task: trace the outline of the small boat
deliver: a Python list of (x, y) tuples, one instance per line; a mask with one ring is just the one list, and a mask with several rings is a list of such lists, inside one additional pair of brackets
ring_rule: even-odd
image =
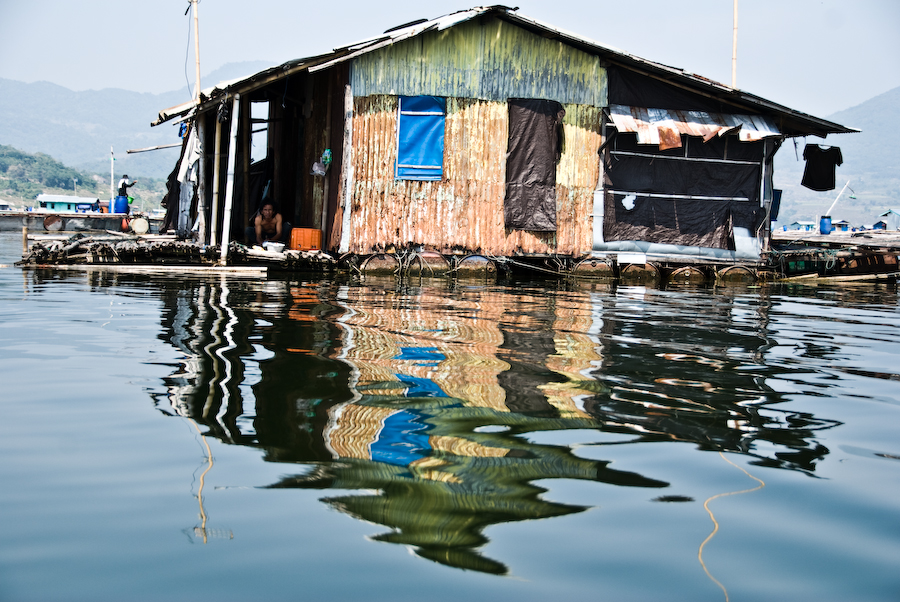
[(123, 231), (123, 224), (127, 228), (127, 213), (108, 213), (109, 203), (94, 197), (86, 197), (40, 194), (37, 198), (37, 206), (22, 211), (12, 210), (5, 210), (0, 213), (0, 231), (20, 231), (23, 227), (33, 231), (104, 231), (108, 230)]

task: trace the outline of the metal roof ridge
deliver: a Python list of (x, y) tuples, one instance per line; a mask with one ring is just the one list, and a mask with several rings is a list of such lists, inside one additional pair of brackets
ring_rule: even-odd
[(767, 110), (780, 114), (782, 119), (795, 119), (814, 129), (819, 128), (824, 133), (851, 133), (860, 131), (805, 113), (680, 68), (649, 60), (569, 31), (558, 28), (537, 19), (519, 14), (518, 9), (500, 5), (472, 7), (423, 21), (414, 21), (399, 29), (335, 48), (330, 52), (303, 59), (296, 59), (241, 79), (222, 82), (204, 91), (206, 98), (199, 106), (195, 100), (161, 111), (155, 125), (197, 109), (203, 110), (203, 105), (209, 103), (219, 91), (227, 93), (232, 88), (253, 88), (253, 84), (264, 85), (270, 78), (299, 69), (304, 69), (312, 73), (355, 58), (383, 47), (408, 40), (433, 30), (441, 31), (483, 15), (495, 15), (500, 19), (558, 40), (563, 43), (600, 56), (611, 62), (661, 80), (728, 103), (742, 106), (748, 110)]

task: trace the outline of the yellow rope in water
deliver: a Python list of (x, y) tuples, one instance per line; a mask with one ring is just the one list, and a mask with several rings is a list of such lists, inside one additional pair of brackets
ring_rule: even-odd
[(207, 461), (208, 465), (201, 475), (199, 488), (197, 496), (200, 510), (201, 525), (198, 529), (202, 535), (204, 544), (208, 543), (207, 532), (206, 528), (207, 518), (203, 504), (203, 490), (205, 482), (205, 476), (210, 471), (213, 466), (213, 458), (209, 444), (195, 421), (189, 418), (194, 427), (200, 435), (207, 452)]
[(728, 460), (722, 452), (718, 453), (725, 461), (734, 466), (743, 472), (749, 477), (760, 484), (753, 488), (744, 490), (717, 494), (709, 498), (705, 501), (703, 506), (709, 515), (714, 525), (714, 529), (702, 543), (699, 548), (698, 553), (698, 559), (704, 571), (709, 578), (721, 588), (725, 596), (725, 601), (729, 602), (729, 597), (728, 592), (724, 585), (713, 576), (708, 569), (703, 559), (703, 551), (705, 546), (715, 535), (719, 529), (719, 524), (709, 506), (710, 502), (718, 498), (752, 492), (765, 487), (765, 483), (760, 479), (752, 475), (741, 467)]

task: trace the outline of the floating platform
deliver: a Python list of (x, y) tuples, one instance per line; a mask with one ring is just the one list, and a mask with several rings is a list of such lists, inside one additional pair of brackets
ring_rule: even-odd
[(769, 266), (776, 279), (807, 282), (825, 280), (836, 282), (895, 279), (900, 273), (900, 231), (867, 230), (858, 232), (836, 231), (826, 235), (815, 232), (783, 231), (772, 232), (772, 249), (769, 254)]
[(230, 273), (249, 272), (264, 273), (270, 270), (327, 272), (333, 270), (337, 263), (333, 257), (320, 251), (268, 251), (259, 247), (247, 247), (238, 243), (230, 244), (225, 263), (221, 262), (221, 251), (219, 246), (206, 246), (188, 241), (177, 240), (175, 235), (139, 235), (111, 232), (97, 234), (51, 235), (47, 234), (27, 235), (22, 260), (15, 265), (25, 268), (76, 269), (106, 269), (116, 271), (151, 273), (181, 272), (186, 273)]
[(21, 232), (23, 228), (27, 228), (29, 232), (104, 232), (109, 230), (121, 231), (126, 214), (107, 213), (95, 212), (84, 213), (13, 211), (2, 211), (0, 215), (0, 232)]
[(639, 261), (612, 256), (575, 259), (555, 257), (496, 257), (473, 254), (446, 254), (419, 249), (337, 257), (317, 249), (273, 251), (232, 242), (223, 263), (220, 248), (177, 239), (174, 235), (135, 235), (110, 231), (96, 234), (70, 233), (27, 235), (21, 267), (69, 269), (101, 269), (148, 272), (197, 271), (205, 273), (246, 270), (261, 272), (345, 272), (353, 274), (495, 279), (498, 275), (579, 279), (656, 287), (749, 284), (757, 282), (786, 281), (810, 284), (894, 280), (900, 276), (900, 232), (878, 233), (874, 232), (821, 235), (814, 233), (780, 232), (773, 237), (771, 249), (757, 262), (719, 263), (698, 260), (644, 257)]

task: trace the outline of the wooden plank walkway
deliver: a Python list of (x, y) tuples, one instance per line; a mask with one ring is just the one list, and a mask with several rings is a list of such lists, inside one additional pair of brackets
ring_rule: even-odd
[(835, 231), (823, 236), (817, 231), (789, 231), (777, 230), (772, 233), (772, 246), (777, 247), (787, 246), (785, 245), (849, 249), (854, 247), (861, 249), (884, 252), (895, 252), (900, 253), (900, 231), (871, 230), (852, 232)]

